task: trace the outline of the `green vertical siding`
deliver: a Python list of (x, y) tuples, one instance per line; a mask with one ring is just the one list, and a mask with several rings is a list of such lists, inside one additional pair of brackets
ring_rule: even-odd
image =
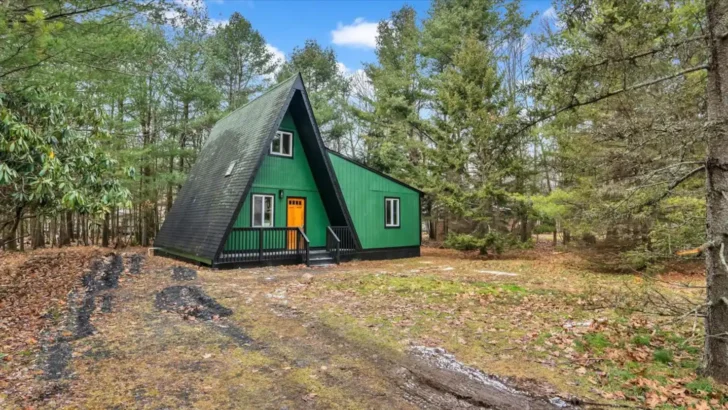
[[(420, 216), (419, 193), (413, 190), (379, 175), (339, 156), (328, 153), (334, 169), (357, 233), (364, 249), (412, 246), (418, 246), (420, 242)], [(400, 198), (400, 228), (385, 228), (385, 197), (393, 197)]]
[[(326, 240), (326, 229), (329, 225), (329, 221), (314, 179), (309, 166), (308, 160), (301, 145), (299, 135), (290, 113), (286, 113), (279, 128), (280, 130), (292, 132), (294, 136), (293, 143), (293, 158), (282, 157), (267, 155), (264, 160), (255, 178), (250, 192), (245, 200), (234, 226), (239, 227), (251, 227), (251, 199), (253, 194), (269, 194), (274, 195), (274, 221), (276, 227), (285, 227), (287, 223), (287, 197), (301, 197), (306, 198), (306, 233), (312, 247), (324, 247)], [(279, 198), (279, 190), (283, 190), (283, 198)], [(229, 241), (225, 246), (226, 250), (231, 249)]]

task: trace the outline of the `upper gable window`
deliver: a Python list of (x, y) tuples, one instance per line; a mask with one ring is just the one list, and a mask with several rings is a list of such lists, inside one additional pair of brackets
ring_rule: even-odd
[(289, 132), (281, 131), (277, 131), (276, 134), (271, 143), (270, 152), (271, 155), (290, 157), (294, 156), (293, 155), (292, 147), (293, 143), (293, 134)]

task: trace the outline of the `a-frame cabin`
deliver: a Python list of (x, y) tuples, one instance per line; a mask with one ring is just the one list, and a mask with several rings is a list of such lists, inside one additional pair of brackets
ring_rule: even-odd
[(315, 264), (338, 262), (343, 259), (380, 259), (419, 256), (421, 239), (421, 191), (326, 148), (321, 138), (300, 73), (287, 79), (219, 121), (211, 133), (155, 240), (155, 253), (218, 268), (298, 263)]

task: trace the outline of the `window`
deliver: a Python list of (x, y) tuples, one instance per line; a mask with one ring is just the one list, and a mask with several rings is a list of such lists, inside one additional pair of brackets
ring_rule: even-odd
[(272, 142), (271, 143), (270, 154), (280, 156), (292, 157), (293, 134), (289, 132), (277, 131)]
[(236, 162), (235, 160), (230, 163), (228, 168), (225, 174), (225, 177), (230, 176), (235, 168)]
[(385, 227), (390, 228), (396, 227), (400, 227), (400, 202), (399, 198), (385, 198)]
[(274, 227), (274, 195), (253, 195), (252, 223), (252, 227)]

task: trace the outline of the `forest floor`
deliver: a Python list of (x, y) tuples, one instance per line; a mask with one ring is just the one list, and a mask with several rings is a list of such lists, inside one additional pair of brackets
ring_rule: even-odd
[(589, 254), (540, 247), (491, 259), (449, 250), (424, 248), (421, 258), (346, 263), (333, 267), (309, 268), (301, 266), (219, 271), (195, 267), (160, 257), (146, 257), (144, 249), (130, 249), (114, 254), (99, 248), (52, 249), (0, 256), (0, 408), (494, 408), (503, 409), (613, 406), (639, 408), (723, 408), (727, 387), (697, 376), (702, 340), (702, 323), (692, 316), (679, 321), (661, 315), (700, 299), (704, 277), (699, 263), (679, 266), (678, 270), (654, 276), (609, 273)]

